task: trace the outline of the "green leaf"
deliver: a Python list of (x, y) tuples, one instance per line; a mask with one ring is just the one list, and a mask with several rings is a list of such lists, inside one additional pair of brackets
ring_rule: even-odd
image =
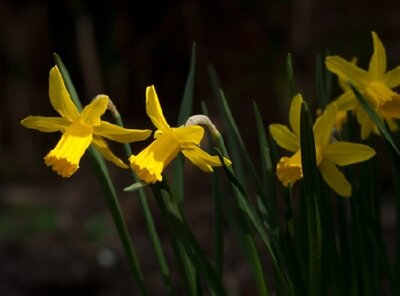
[[(194, 81), (195, 76), (196, 60), (196, 44), (194, 41), (192, 48), (191, 60), (190, 65), (189, 71), (186, 82), (183, 97), (181, 103), (178, 117), (177, 126), (180, 126), (186, 123), (186, 120), (192, 115), (193, 103)], [(172, 185), (172, 190), (179, 202), (183, 202), (184, 198), (184, 185), (185, 181), (184, 174), (184, 169), (185, 159), (183, 155), (179, 154), (172, 164), (173, 175), (174, 177), (174, 182)]]
[(296, 95), (297, 91), (296, 83), (295, 83), (293, 67), (291, 55), (292, 54), (288, 53), (286, 61), (286, 69), (288, 81), (289, 89), (289, 94), (291, 98), (295, 95)]
[(320, 195), (320, 186), (319, 175), (317, 165), (313, 129), (310, 112), (306, 102), (303, 102), (301, 108), (301, 153), (303, 176), (303, 185), (307, 208), (307, 222), (308, 226), (309, 244), (309, 276), (308, 295), (320, 295), (320, 286), (321, 254), (321, 229), (319, 213), (318, 198)]

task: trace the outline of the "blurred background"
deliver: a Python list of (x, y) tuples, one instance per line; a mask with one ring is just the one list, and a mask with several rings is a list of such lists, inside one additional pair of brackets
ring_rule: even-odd
[[(146, 86), (155, 84), (166, 118), (171, 124), (175, 123), (188, 71), (192, 44), (197, 43), (194, 114), (201, 112), (200, 101), (208, 103), (212, 118), (220, 129), (213, 92), (207, 70), (208, 64), (214, 66), (248, 147), (257, 154), (257, 141), (251, 101), (256, 101), (267, 123), (286, 122), (289, 101), (285, 66), (287, 52), (292, 54), (297, 87), (312, 103), (315, 96), (315, 54), (328, 50), (349, 59), (357, 54), (360, 66), (367, 67), (372, 50), (371, 29), (378, 33), (387, 50), (389, 69), (400, 63), (400, 3), (394, 0), (384, 1), (248, 0), (114, 1), (22, 1), (0, 0), (0, 295), (131, 295), (135, 292), (120, 244), (87, 156), (82, 159), (80, 170), (69, 179), (62, 179), (45, 166), (42, 159), (59, 139), (60, 134), (44, 134), (23, 128), (19, 121), (29, 115), (56, 116), (48, 97), (48, 73), (53, 64), (53, 51), (61, 55), (84, 105), (100, 92), (109, 95), (120, 111), (127, 126), (135, 128), (152, 128), (144, 108)], [(154, 295), (163, 294), (162, 282), (136, 197), (121, 190), (131, 183), (128, 173), (110, 166), (146, 280)], [(187, 190), (186, 207), (189, 220), (197, 236), (207, 250), (211, 249), (212, 203), (210, 196), (210, 177), (187, 165), (187, 178), (191, 185)], [(255, 292), (250, 271), (231, 233), (226, 231), (226, 286), (244, 296)], [(172, 257), (165, 228), (150, 197), (157, 226), (166, 249), (168, 259)]]

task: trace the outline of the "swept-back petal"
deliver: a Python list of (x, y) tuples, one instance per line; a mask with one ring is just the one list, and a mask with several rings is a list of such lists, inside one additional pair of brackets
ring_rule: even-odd
[(122, 160), (112, 153), (112, 152), (109, 148), (108, 144), (101, 138), (97, 136), (93, 136), (92, 143), (95, 148), (99, 151), (104, 158), (112, 162), (119, 167), (124, 169), (128, 169), (129, 168)]
[[(195, 165), (205, 172), (212, 172), (214, 167), (222, 166), (222, 164), (218, 156), (212, 156), (200, 148), (196, 146), (192, 147), (194, 148), (188, 149), (183, 149), (182, 152), (186, 158), (187, 158)], [(231, 161), (229, 159), (225, 158), (224, 159), (224, 163), (227, 165), (231, 165)]]
[(387, 63), (386, 58), (386, 54), (385, 49), (381, 41), (378, 36), (375, 32), (371, 32), (373, 41), (373, 45), (374, 51), (369, 64), (369, 72), (372, 79), (377, 80), (381, 80), (383, 77), (386, 70)]
[(384, 77), (383, 78), (383, 83), (387, 86), (392, 89), (398, 87), (400, 84), (400, 66), (397, 67), (385, 73)]
[(294, 134), (289, 130), (287, 126), (279, 124), (270, 124), (269, 128), (272, 138), (276, 141), (279, 146), (289, 151), (294, 152), (295, 152), (300, 149), (300, 141), (299, 137)]
[(146, 111), (151, 120), (154, 125), (154, 126), (163, 131), (171, 129), (164, 117), (155, 88), (153, 85), (146, 88)]
[(172, 128), (172, 132), (180, 143), (181, 143), (181, 147), (191, 147), (194, 145), (199, 145), (204, 135), (204, 131), (203, 127), (199, 126), (185, 126), (187, 127)]
[(358, 102), (354, 94), (351, 90), (347, 90), (334, 101), (332, 101), (336, 103), (337, 109), (339, 111), (344, 111), (353, 110), (358, 104)]
[(323, 178), (328, 185), (339, 195), (343, 196), (344, 197), (350, 197), (351, 195), (351, 185), (344, 176), (335, 165), (335, 164), (327, 159), (324, 159), (321, 163), (319, 167), (320, 170)]
[(336, 74), (341, 79), (347, 82), (349, 80), (357, 84), (357, 86), (363, 86), (370, 80), (368, 72), (359, 68), (355, 65), (338, 56), (328, 56), (325, 62), (328, 70)]
[(61, 117), (53, 117), (33, 116), (29, 116), (24, 119), (21, 122), (22, 125), (27, 128), (38, 130), (42, 132), (49, 132), (64, 131), (71, 123), (68, 119)]
[(99, 95), (89, 104), (82, 110), (81, 114), (81, 118), (82, 122), (83, 122), (89, 126), (96, 126), (100, 125), (101, 119), (100, 121), (101, 116), (105, 113), (109, 101), (109, 97), (105, 95)]
[(303, 100), (301, 94), (298, 94), (293, 97), (290, 108), (289, 115), (289, 123), (295, 135), (299, 136), (300, 138), (300, 123), (301, 105)]
[(66, 129), (56, 147), (48, 153), (44, 159), (47, 166), (51, 166), (53, 170), (63, 177), (70, 177), (79, 167), (79, 163), (81, 158), (92, 141), (92, 136), (91, 129), (84, 125), (79, 123), (71, 125)]
[(108, 139), (122, 143), (128, 143), (133, 142), (142, 141), (148, 138), (151, 134), (151, 130), (145, 129), (146, 130), (133, 129), (129, 129), (123, 128), (114, 124), (109, 123), (105, 121), (101, 121), (100, 125), (93, 127), (93, 134), (104, 137)]
[(335, 123), (336, 119), (336, 115), (337, 111), (336, 104), (329, 104), (322, 115), (317, 119), (313, 127), (315, 142), (316, 146), (318, 146), (322, 147), (328, 143), (331, 137), (332, 131), (332, 129)]
[(80, 115), (68, 92), (66, 88), (61, 74), (57, 66), (55, 66), (50, 70), (49, 81), (49, 95), (51, 103), (54, 109), (63, 117), (67, 118), (72, 121), (78, 120)]
[(352, 164), (364, 161), (369, 159), (375, 155), (375, 151), (370, 147), (362, 144), (352, 143), (341, 141), (339, 142), (335, 142), (331, 143), (324, 147), (323, 152), (324, 156), (330, 160), (335, 164), (343, 166)]
[(356, 108), (356, 116), (357, 120), (361, 127), (361, 139), (364, 140), (368, 138), (370, 134), (373, 130), (375, 125), (368, 115), (361, 106), (360, 106)]

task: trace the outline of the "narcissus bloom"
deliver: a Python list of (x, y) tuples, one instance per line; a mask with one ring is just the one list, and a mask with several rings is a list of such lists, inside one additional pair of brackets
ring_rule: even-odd
[[(372, 32), (374, 51), (370, 61), (368, 72), (338, 56), (328, 56), (326, 59), (326, 65), (329, 70), (337, 75), (339, 79), (345, 82), (351, 81), (361, 91), (363, 95), (375, 109), (378, 114), (381, 118), (386, 120), (391, 130), (398, 128), (392, 119), (400, 118), (400, 95), (393, 91), (392, 89), (400, 85), (400, 66), (390, 71), (386, 72), (387, 65), (385, 48), (376, 33)], [(361, 127), (361, 138), (366, 140), (372, 131), (377, 132), (375, 125), (359, 104), (353, 92), (346, 86), (344, 94), (336, 101), (339, 111), (355, 110), (357, 119)]]
[(99, 95), (79, 113), (66, 88), (62, 76), (57, 66), (51, 68), (49, 79), (49, 91), (50, 101), (53, 107), (62, 117), (55, 117), (29, 116), (21, 121), (21, 124), (28, 128), (34, 129), (44, 132), (53, 132), (62, 131), (62, 136), (56, 147), (47, 154), (44, 159), (47, 166), (51, 166), (53, 170), (63, 177), (70, 177), (79, 167), (79, 161), (91, 143), (95, 148), (107, 159), (122, 168), (129, 168), (126, 164), (111, 152), (106, 142), (102, 137), (119, 142), (126, 143), (144, 140), (150, 136), (151, 131), (147, 130), (125, 129), (113, 124), (101, 120), (101, 116), (105, 113), (109, 100), (108, 96), (104, 95)]
[[(146, 111), (152, 122), (158, 130), (155, 133), (155, 140), (146, 148), (137, 155), (132, 155), (129, 159), (131, 167), (140, 179), (147, 183), (154, 183), (162, 180), (162, 171), (177, 155), (180, 152), (195, 165), (205, 172), (213, 172), (213, 167), (222, 165), (218, 157), (210, 155), (199, 147), (199, 145), (204, 135), (204, 131), (203, 127), (197, 125), (174, 128), (169, 126), (164, 117), (154, 86), (149, 86), (146, 90)], [(226, 165), (230, 165), (231, 163), (226, 157), (224, 161)]]
[[(313, 127), (317, 165), (326, 183), (339, 195), (346, 197), (351, 196), (351, 185), (337, 167), (336, 165), (343, 166), (367, 160), (375, 155), (375, 151), (371, 148), (365, 145), (332, 140), (332, 129), (335, 123), (337, 110), (335, 104), (330, 104), (324, 112), (316, 121)], [(301, 158), (300, 141), (300, 117), (302, 98), (300, 93), (293, 98), (290, 109), (289, 118), (290, 130), (287, 126), (279, 124), (271, 124), (269, 128), (272, 136), (279, 146), (289, 151), (295, 153), (290, 157), (282, 157), (277, 165), (277, 176), (284, 186), (292, 185), (295, 182), (303, 177)]]

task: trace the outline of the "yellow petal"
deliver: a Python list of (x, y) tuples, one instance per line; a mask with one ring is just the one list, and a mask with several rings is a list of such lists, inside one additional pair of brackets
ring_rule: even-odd
[(42, 132), (49, 132), (64, 131), (71, 123), (68, 119), (61, 117), (51, 117), (33, 116), (29, 116), (24, 119), (21, 122), (22, 125), (27, 128), (38, 130)]
[(163, 131), (171, 129), (170, 128), (170, 127), (166, 121), (161, 108), (157, 94), (153, 85), (146, 88), (146, 111), (151, 120), (154, 125), (154, 126)]
[(387, 63), (386, 60), (386, 54), (385, 49), (381, 41), (375, 32), (371, 32), (372, 34), (374, 51), (369, 64), (369, 72), (371, 76), (370, 77), (375, 80), (381, 80), (383, 77), (386, 70)]
[(341, 141), (339, 142), (335, 142), (331, 143), (324, 147), (323, 152), (324, 156), (330, 160), (334, 163), (338, 165), (343, 166), (360, 162), (364, 161), (369, 159), (375, 155), (375, 150), (365, 145)]
[(289, 115), (289, 123), (291, 127), (294, 134), (300, 137), (300, 123), (301, 105), (303, 101), (301, 94), (298, 94), (293, 97), (290, 108)]
[(79, 162), (81, 158), (90, 144), (92, 139), (91, 129), (84, 125), (79, 123), (77, 123), (68, 127), (63, 134), (60, 140), (54, 149), (50, 151), (44, 159), (47, 166), (51, 166), (53, 170), (63, 177), (70, 177), (79, 167)]
[(53, 107), (62, 117), (67, 118), (72, 121), (75, 121), (79, 119), (79, 113), (68, 92), (66, 88), (61, 74), (57, 66), (55, 66), (50, 70), (49, 83), (49, 94), (51, 103)]
[(174, 136), (170, 133), (163, 133), (158, 136), (148, 147), (143, 150), (137, 155), (132, 155), (129, 159), (130, 165), (139, 178), (147, 183), (154, 183), (163, 179), (161, 174), (164, 169), (176, 156), (180, 152), (180, 147), (179, 143)]
[(336, 104), (329, 104), (324, 112), (316, 121), (313, 127), (315, 143), (316, 146), (318, 146), (322, 147), (328, 143), (331, 138), (332, 130), (336, 120), (336, 112), (337, 114)]
[(105, 95), (99, 95), (88, 105), (82, 110), (81, 115), (81, 121), (89, 126), (96, 126), (100, 125), (101, 119), (100, 121), (101, 116), (105, 113), (109, 101), (109, 97)]
[(366, 71), (359, 68), (355, 65), (338, 56), (328, 56), (326, 59), (326, 65), (328, 70), (338, 75), (339, 79), (346, 81), (350, 80), (360, 87), (364, 86), (369, 80), (369, 75)]
[(338, 112), (339, 111), (344, 111), (353, 110), (358, 104), (358, 102), (354, 94), (351, 90), (347, 90), (349, 91), (346, 91), (341, 95), (334, 101), (336, 104)]
[(383, 83), (389, 87), (391, 89), (398, 87), (400, 84), (400, 66), (397, 67), (385, 73), (384, 77), (383, 78)]
[(270, 124), (269, 128), (272, 138), (276, 141), (279, 146), (287, 150), (292, 152), (296, 152), (300, 147), (300, 142), (299, 137), (292, 133), (286, 126), (279, 124)]
[[(340, 87), (343, 91), (351, 91), (351, 89), (347, 81), (340, 79), (338, 79), (338, 83)], [(353, 57), (351, 61), (352, 64), (357, 65), (357, 57)]]
[(324, 159), (321, 163), (319, 167), (320, 170), (323, 178), (328, 185), (339, 195), (345, 197), (350, 197), (351, 195), (351, 185), (344, 176), (335, 165), (335, 164), (330, 161), (326, 159)]
[(122, 160), (112, 153), (112, 152), (109, 148), (108, 144), (101, 138), (97, 136), (93, 136), (92, 143), (94, 147), (98, 150), (105, 159), (112, 162), (119, 167), (125, 169), (129, 168)]
[(128, 143), (133, 142), (142, 141), (148, 138), (151, 134), (151, 130), (128, 129), (109, 123), (105, 121), (101, 121), (100, 125), (93, 127), (93, 133), (100, 136), (104, 137), (108, 139), (122, 143)]
[(357, 120), (361, 127), (361, 139), (364, 140), (368, 138), (373, 129), (375, 125), (368, 115), (360, 105), (356, 110), (356, 116)]
[(203, 127), (199, 126), (188, 126), (186, 127), (172, 128), (172, 131), (175, 136), (180, 143), (182, 148), (183, 147), (188, 147), (186, 146), (192, 147), (194, 143), (195, 145), (199, 145), (204, 135), (204, 131)]
[[(222, 164), (218, 156), (212, 156), (197, 146), (193, 146), (193, 148), (189, 149), (183, 149), (182, 152), (186, 158), (187, 158), (195, 165), (205, 172), (210, 172), (214, 171), (212, 167), (217, 167), (222, 166)], [(231, 161), (229, 159), (225, 158), (224, 157), (224, 162), (227, 166), (231, 165)]]

